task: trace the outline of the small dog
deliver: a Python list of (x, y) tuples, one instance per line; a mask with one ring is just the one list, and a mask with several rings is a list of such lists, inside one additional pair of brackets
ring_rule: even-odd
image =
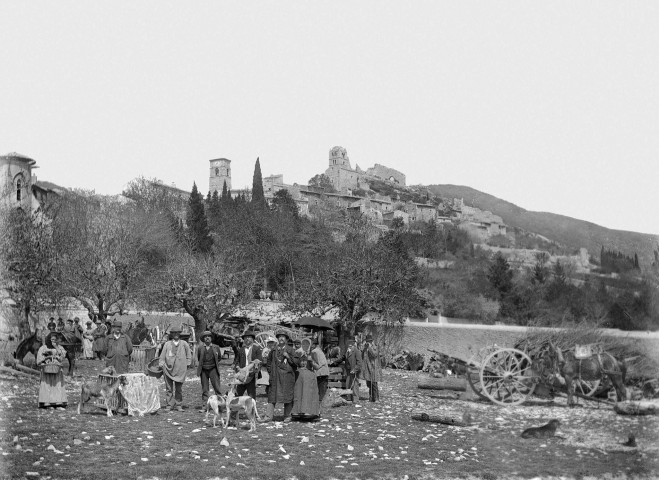
[(552, 419), (547, 424), (540, 427), (532, 427), (527, 429), (522, 432), (521, 437), (524, 438), (538, 438), (543, 439), (552, 437), (555, 435), (557, 428), (560, 424), (560, 421), (556, 419)]
[(235, 388), (235, 384), (233, 384), (226, 397), (226, 418), (224, 423), (228, 428), (230, 420), (230, 416), (232, 412), (236, 412), (236, 423), (238, 423), (240, 413), (244, 413), (250, 423), (250, 432), (256, 430), (256, 419), (261, 420), (257, 410), (256, 401), (248, 395), (236, 396)]
[(226, 397), (219, 395), (210, 395), (207, 401), (205, 421), (207, 421), (210, 413), (213, 412), (213, 427), (216, 428), (216, 419), (220, 417), (221, 426), (224, 428), (225, 427), (224, 420), (221, 413), (226, 409)]
[(124, 375), (117, 377), (111, 384), (102, 385), (96, 382), (89, 382), (83, 383), (82, 387), (80, 400), (77, 412), (80, 416), (83, 405), (93, 398), (103, 398), (106, 408), (108, 418), (113, 416), (109, 403), (109, 400), (113, 397), (120, 386), (128, 385)]

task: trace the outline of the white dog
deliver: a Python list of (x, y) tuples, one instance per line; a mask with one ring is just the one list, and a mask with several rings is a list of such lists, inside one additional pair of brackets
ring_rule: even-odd
[(207, 400), (205, 420), (206, 422), (211, 411), (214, 413), (213, 420), (213, 427), (216, 427), (216, 419), (220, 416), (220, 421), (223, 428), (225, 427), (224, 419), (222, 417), (220, 413), (221, 411), (226, 409), (226, 397), (219, 395), (211, 395)]
[(256, 430), (256, 419), (261, 420), (257, 410), (256, 402), (252, 397), (245, 395), (236, 397), (235, 384), (232, 384), (231, 388), (227, 394), (225, 403), (226, 409), (226, 418), (224, 424), (225, 426), (229, 426), (230, 416), (232, 412), (236, 412), (236, 422), (238, 422), (240, 414), (244, 413), (250, 424), (250, 432)]

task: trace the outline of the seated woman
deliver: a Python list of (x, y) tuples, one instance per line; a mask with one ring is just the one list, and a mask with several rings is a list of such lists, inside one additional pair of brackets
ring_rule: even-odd
[(302, 353), (295, 356), (299, 374), (294, 387), (294, 395), (293, 408), (291, 414), (293, 420), (317, 420), (320, 416), (320, 405), (317, 380), (313, 367), (310, 352), (311, 342), (308, 338), (304, 338), (301, 345)]
[(66, 407), (68, 402), (64, 384), (64, 375), (61, 367), (62, 362), (66, 355), (66, 352), (60, 344), (61, 340), (61, 335), (53, 334), (46, 338), (46, 343), (39, 348), (37, 355), (37, 365), (41, 367), (41, 374), (38, 404), (40, 408), (49, 406), (60, 407)]

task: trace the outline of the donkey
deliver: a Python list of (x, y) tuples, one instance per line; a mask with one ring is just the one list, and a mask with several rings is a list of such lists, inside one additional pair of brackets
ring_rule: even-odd
[(626, 398), (625, 378), (626, 374), (626, 367), (625, 363), (618, 360), (610, 354), (606, 352), (598, 353), (584, 359), (576, 359), (573, 351), (569, 351), (564, 354), (551, 342), (549, 342), (551, 350), (554, 352), (558, 370), (566, 382), (568, 398), (568, 405), (572, 408), (575, 404), (574, 400), (575, 384), (575, 380), (582, 379), (591, 381), (600, 379), (608, 376), (616, 391), (618, 401), (624, 401)]

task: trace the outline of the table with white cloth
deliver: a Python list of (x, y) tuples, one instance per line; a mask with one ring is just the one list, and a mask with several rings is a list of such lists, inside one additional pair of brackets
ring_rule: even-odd
[(121, 394), (126, 402), (127, 406), (128, 415), (134, 416), (135, 415), (140, 416), (157, 411), (160, 407), (160, 397), (158, 388), (159, 384), (157, 379), (141, 373), (122, 374), (126, 378), (127, 384), (120, 387)]

